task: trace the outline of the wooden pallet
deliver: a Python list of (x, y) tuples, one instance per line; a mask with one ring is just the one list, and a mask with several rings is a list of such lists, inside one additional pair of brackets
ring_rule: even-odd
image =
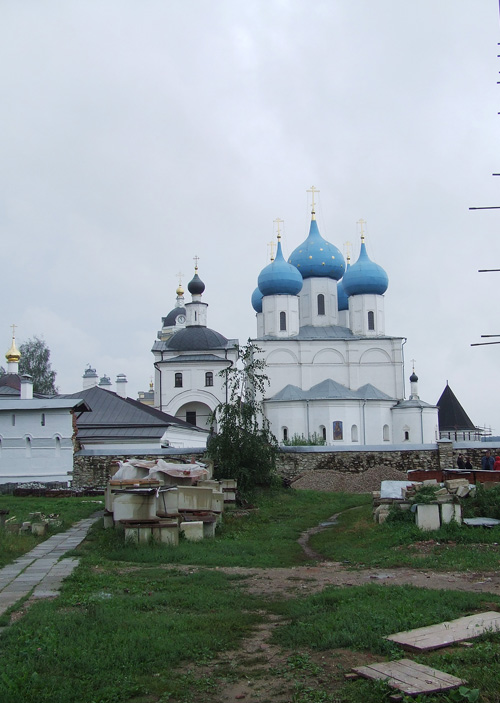
[(500, 631), (500, 613), (493, 611), (464, 617), (451, 621), (394, 634), (385, 638), (401, 645), (405, 650), (416, 652), (428, 651), (448, 646), (454, 643), (475, 638), (484, 633)]
[(385, 680), (390, 687), (400, 690), (411, 696), (416, 696), (420, 694), (427, 694), (454, 689), (466, 683), (466, 681), (457, 678), (446, 673), (412, 661), (407, 659), (397, 661), (383, 662), (352, 668), (355, 673), (365, 678), (379, 680)]

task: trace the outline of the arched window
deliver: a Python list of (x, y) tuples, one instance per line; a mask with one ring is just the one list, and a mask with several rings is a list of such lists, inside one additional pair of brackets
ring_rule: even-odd
[(283, 440), (285, 443), (288, 439), (288, 428), (284, 427), (282, 429), (282, 434)]
[(12, 426), (15, 426), (16, 422), (16, 418), (15, 414), (12, 414), (11, 418), (11, 422)]
[(56, 456), (59, 456), (60, 455), (61, 447), (61, 438), (58, 436), (56, 436), (55, 439), (55, 450)]
[(373, 311), (368, 311), (368, 330), (375, 330), (375, 326), (374, 313)]
[(334, 441), (338, 441), (343, 440), (343, 425), (342, 421), (334, 421), (333, 424), (333, 439)]
[(410, 437), (409, 430), (405, 430), (404, 433), (404, 439), (405, 441), (409, 441)]
[(325, 315), (325, 298), (323, 294), (319, 294), (317, 297), (317, 305), (318, 315)]
[(175, 375), (174, 386), (177, 388), (184, 386), (183, 385), (182, 373), (175, 373)]
[(351, 430), (351, 441), (354, 442), (358, 442), (358, 429), (357, 425), (352, 425)]
[(320, 435), (325, 442), (326, 442), (327, 437), (326, 432), (326, 427), (324, 426), (320, 426)]
[(46, 422), (45, 413), (41, 413), (41, 426), (45, 426)]
[(211, 372), (206, 372), (205, 375), (205, 386), (209, 387), (213, 386), (213, 373)]
[(390, 438), (389, 433), (389, 427), (386, 423), (383, 427), (383, 441), (389, 441)]
[(280, 331), (286, 331), (287, 327), (286, 326), (286, 312), (282, 312), (284, 311), (280, 312)]
[(30, 437), (26, 437), (25, 440), (26, 457), (31, 457), (31, 449), (32, 451), (31, 439)]

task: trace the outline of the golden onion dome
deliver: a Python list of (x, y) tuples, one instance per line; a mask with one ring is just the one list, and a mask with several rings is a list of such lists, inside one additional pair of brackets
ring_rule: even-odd
[(11, 363), (14, 362), (19, 362), (21, 355), (15, 344), (15, 337), (12, 338), (12, 343), (10, 348), (6, 354), (6, 358), (7, 362)]

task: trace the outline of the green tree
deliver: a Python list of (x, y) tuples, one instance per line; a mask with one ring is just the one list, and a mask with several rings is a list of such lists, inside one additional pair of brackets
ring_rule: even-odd
[(265, 371), (265, 360), (257, 358), (261, 350), (249, 340), (246, 346), (238, 347), (238, 358), (235, 365), (220, 372), (224, 380), (228, 401), (217, 407), (212, 416), (212, 421), (217, 423), (218, 432), (210, 438), (207, 449), (208, 456), (213, 459), (215, 467), (214, 472), (216, 478), (235, 478), (238, 482), (238, 488), (244, 492), (259, 486), (269, 486), (276, 475), (276, 461), (278, 450), (278, 443), (271, 431), (269, 423), (263, 412), (262, 402), (257, 399), (263, 397), (266, 388), (270, 383)]
[(56, 372), (52, 370), (50, 360), (50, 351), (44, 340), (35, 336), (19, 346), (21, 357), (19, 364), (19, 374), (30, 374), (33, 378), (33, 390), (37, 393), (47, 395), (55, 395), (58, 391), (55, 385)]

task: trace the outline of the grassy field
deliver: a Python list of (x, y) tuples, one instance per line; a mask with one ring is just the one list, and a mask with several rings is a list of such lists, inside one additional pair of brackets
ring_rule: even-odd
[[(257, 688), (272, 675), (274, 684), (287, 692), (287, 703), (379, 703), (389, 698), (387, 685), (364, 681), (344, 682), (343, 673), (364, 657), (398, 659), (404, 652), (383, 638), (391, 632), (426, 625), (483, 610), (500, 609), (499, 596), (373, 584), (355, 587), (329, 587), (316, 594), (308, 594), (307, 587), (295, 597), (258, 597), (245, 590), (245, 578), (216, 569), (221, 566), (292, 567), (308, 563), (296, 541), (301, 532), (344, 510), (338, 525), (312, 537), (312, 546), (330, 559), (348, 562), (352, 565), (394, 566), (401, 553), (419, 567), (429, 557), (440, 563), (439, 555), (412, 556), (410, 546), (429, 539), (405, 524), (375, 526), (370, 517), (370, 500), (367, 496), (285, 491), (262, 493), (256, 497), (256, 509), (227, 514), (214, 542), (181, 543), (179, 548), (125, 545), (120, 535), (97, 524), (78, 551), (81, 566), (65, 581), (58, 599), (36, 602), (23, 614), (0, 635), (0, 703), (219, 703), (221, 689), (230, 682), (249, 682)], [(491, 632), (470, 649), (456, 647), (413, 658), (466, 679), (468, 685), (460, 691), (412, 700), (430, 703), (477, 700), (483, 703), (500, 702), (500, 636)], [(223, 660), (225, 651), (238, 650), (259, 624), (267, 624), (278, 617), (271, 642), (284, 653), (279, 663), (267, 662), (265, 653), (256, 652), (252, 665)], [(489, 556), (477, 562), (489, 568), (498, 550), (490, 531), (469, 531), (447, 543), (457, 570), (467, 568), (471, 551)], [(272, 703), (274, 694), (259, 696), (260, 703)]]
[[(7, 495), (0, 495), (0, 510), (9, 510), (8, 518), (10, 522), (20, 523), (30, 521), (30, 513), (40, 512), (47, 516), (52, 515), (57, 516), (54, 523), (50, 524), (47, 536), (68, 529), (71, 525), (80, 520), (88, 517), (96, 511), (104, 508), (104, 501), (99, 499), (74, 497), (70, 498), (18, 497)], [(7, 531), (0, 530), (0, 568), (13, 561), (21, 555), (32, 549), (47, 537), (36, 537), (30, 533), (12, 534)]]
[(492, 529), (472, 528), (450, 524), (436, 531), (423, 533), (414, 524), (404, 523), (385, 523), (377, 526), (373, 521), (371, 505), (366, 504), (358, 510), (346, 512), (339, 517), (338, 525), (312, 536), (310, 540), (311, 547), (329, 560), (342, 562), (353, 567), (359, 566), (389, 568), (405, 567), (440, 570), (473, 571), (497, 571), (500, 565), (500, 526)]

